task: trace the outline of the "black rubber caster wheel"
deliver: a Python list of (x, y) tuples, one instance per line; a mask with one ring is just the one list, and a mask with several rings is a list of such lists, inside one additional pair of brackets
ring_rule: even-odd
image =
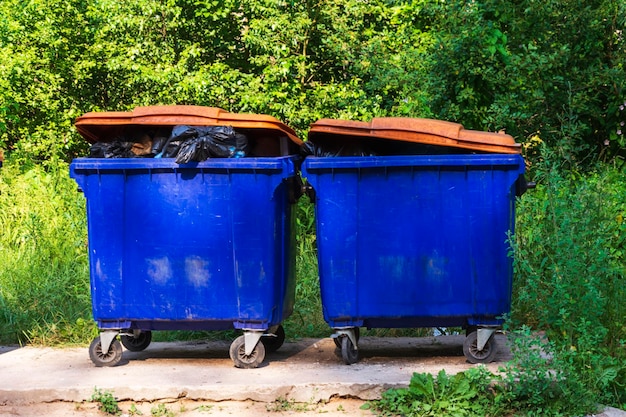
[(359, 353), (348, 336), (341, 336), (341, 346), (342, 357), (345, 363), (349, 365), (356, 363), (358, 360)]
[(98, 367), (109, 367), (116, 366), (121, 361), (122, 355), (122, 345), (118, 339), (113, 340), (109, 348), (108, 352), (103, 352), (100, 337), (96, 337), (91, 343), (89, 349), (89, 356), (93, 363)]
[(121, 341), (122, 345), (129, 351), (137, 352), (145, 350), (150, 344), (152, 339), (152, 335), (151, 331), (142, 331), (135, 335), (121, 335)]
[(285, 340), (285, 332), (283, 326), (279, 325), (276, 331), (272, 335), (266, 336), (261, 337), (261, 341), (265, 348), (266, 353), (271, 353), (277, 351), (283, 344)]
[(490, 338), (485, 345), (482, 350), (478, 350), (478, 342), (477, 338), (478, 334), (476, 330), (467, 336), (463, 344), (463, 352), (469, 362), (473, 364), (486, 364), (494, 361), (497, 350), (497, 345), (495, 339), (495, 333)]
[(249, 356), (245, 354), (245, 340), (244, 336), (240, 336), (232, 342), (229, 350), (230, 358), (233, 360), (234, 364), (237, 368), (250, 369), (257, 368), (263, 361), (265, 357), (265, 348), (262, 342), (257, 344)]

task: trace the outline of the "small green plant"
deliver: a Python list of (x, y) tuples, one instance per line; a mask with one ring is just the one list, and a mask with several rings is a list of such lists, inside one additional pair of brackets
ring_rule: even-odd
[(91, 397), (91, 401), (99, 403), (98, 409), (107, 414), (116, 415), (121, 415), (121, 410), (116, 399), (111, 392), (107, 391), (103, 391), (97, 388), (94, 388), (94, 392)]
[(160, 403), (159, 404), (151, 409), (151, 415), (154, 417), (174, 417), (174, 412), (168, 409), (164, 404)]
[(213, 405), (202, 405), (198, 407), (197, 406), (196, 411), (203, 412), (211, 412), (213, 408)]
[[(429, 374), (414, 374), (408, 388), (393, 389), (383, 393), (381, 400), (364, 404), (362, 408), (373, 410), (382, 416), (432, 417), (439, 416), (488, 416), (492, 417), (516, 415), (534, 417), (590, 415), (598, 411), (599, 405), (605, 399), (620, 398), (618, 393), (611, 393), (612, 387), (622, 386), (625, 368), (605, 354), (579, 343), (579, 349), (560, 350), (542, 334), (533, 333), (527, 326), (511, 334), (513, 359), (501, 368), (497, 376), (482, 365), (451, 376), (442, 371), (435, 377)], [(600, 387), (608, 392), (599, 394)]]
[(496, 415), (494, 407), (497, 390), (492, 384), (494, 377), (485, 367), (481, 366), (450, 376), (442, 369), (436, 377), (428, 373), (414, 373), (412, 377), (408, 388), (394, 389), (386, 391), (382, 396), (381, 400), (368, 403), (363, 409), (371, 408), (380, 415), (385, 416), (401, 415), (414, 417), (465, 416), (483, 416)]
[(310, 411), (310, 403), (299, 403), (284, 397), (279, 397), (272, 403), (266, 405), (266, 410), (269, 412), (281, 412), (290, 411), (301, 412)]
[(135, 404), (134, 403), (130, 405), (129, 411), (129, 415), (133, 416), (136, 415), (143, 415), (143, 413), (139, 410), (137, 408)]

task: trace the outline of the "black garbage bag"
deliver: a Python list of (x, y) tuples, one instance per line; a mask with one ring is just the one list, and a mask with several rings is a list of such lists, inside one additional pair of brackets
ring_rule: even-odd
[(311, 140), (307, 140), (301, 145), (300, 154), (305, 157), (307, 156), (326, 157), (353, 156), (375, 156), (376, 154), (366, 145), (348, 141), (340, 143), (333, 143), (329, 141), (325, 141), (315, 142)]
[(111, 142), (97, 142), (91, 145), (89, 157), (92, 158), (132, 158), (137, 156), (131, 151), (135, 142), (121, 141), (116, 140)]
[(155, 158), (173, 158), (177, 156), (179, 152), (181, 145), (181, 140), (179, 139), (173, 140), (171, 136), (169, 137), (163, 137), (157, 138), (153, 143), (152, 152), (155, 156)]
[(248, 151), (248, 140), (246, 136), (238, 133), (230, 126), (193, 126), (179, 125), (174, 127), (169, 139), (162, 145), (162, 149), (158, 150), (153, 145), (153, 152), (157, 150), (157, 157), (175, 157), (177, 163), (182, 164), (193, 161), (200, 162), (210, 158), (234, 158), (245, 157)]

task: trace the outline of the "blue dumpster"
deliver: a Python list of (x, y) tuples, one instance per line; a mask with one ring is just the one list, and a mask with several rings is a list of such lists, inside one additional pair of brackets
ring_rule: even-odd
[(485, 154), (307, 157), (302, 164), (302, 175), (314, 189), (319, 273), (324, 320), (337, 332), (333, 335), (346, 364), (358, 361), (358, 329), (460, 326), (469, 330), (463, 352), (472, 363), (492, 361), (496, 350), (492, 332), (502, 323), (502, 316), (510, 311), (513, 273), (507, 238), (514, 232), (515, 200), (523, 180), (524, 162), (519, 154)]
[(172, 159), (132, 158), (77, 158), (70, 165), (70, 173), (84, 193), (87, 205), (91, 293), (93, 315), (101, 332), (90, 348), (90, 357), (97, 366), (112, 366), (120, 362), (122, 351), (121, 345), (132, 351), (144, 350), (150, 342), (152, 330), (214, 330), (241, 329), (244, 334), (232, 343), (230, 353), (236, 366), (244, 368), (256, 367), (263, 361), (266, 349), (275, 350), (283, 343), (285, 335), (280, 323), (291, 314), (294, 303), (294, 181), (298, 156), (283, 156), (209, 160), (179, 165)]

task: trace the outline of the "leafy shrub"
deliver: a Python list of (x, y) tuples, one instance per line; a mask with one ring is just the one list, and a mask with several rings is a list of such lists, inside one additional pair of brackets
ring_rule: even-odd
[(515, 239), (513, 243), (515, 255), (515, 276), (512, 319), (514, 328), (526, 324), (537, 329), (545, 330), (561, 369), (572, 377), (575, 373), (579, 381), (603, 403), (619, 405), (625, 401), (626, 367), (619, 365), (625, 359), (626, 326), (623, 319), (626, 315), (626, 288), (624, 281), (626, 274), (626, 184), (623, 180), (623, 172), (610, 165), (602, 165), (586, 173), (563, 170), (556, 156), (543, 148), (543, 162), (535, 168), (539, 186), (519, 200)]
[(410, 417), (469, 416), (489, 416), (498, 415), (496, 401), (498, 387), (493, 385), (494, 375), (483, 366), (479, 366), (450, 376), (442, 369), (436, 377), (428, 373), (414, 373), (412, 377), (408, 388), (392, 389), (383, 393), (381, 400), (368, 403), (379, 415), (386, 416), (400, 415)]
[(599, 410), (597, 385), (589, 386), (590, 381), (579, 373), (579, 366), (569, 361), (570, 357), (555, 350), (553, 344), (525, 327), (511, 335), (513, 359), (494, 374), (481, 365), (452, 376), (447, 375), (443, 369), (435, 378), (430, 374), (413, 374), (408, 388), (392, 389), (383, 393), (381, 400), (368, 403), (367, 407), (371, 408), (380, 416), (430, 417), (441, 416), (488, 416), (492, 417), (518, 415), (538, 417), (588, 415)]
[(598, 407), (597, 394), (584, 380), (577, 366), (568, 361), (566, 357), (554, 347), (555, 344), (547, 340), (543, 334), (534, 333), (526, 326), (516, 332), (511, 333), (510, 339), (512, 347), (513, 359), (501, 369), (502, 375), (499, 382), (502, 388), (502, 395), (498, 399), (504, 409), (513, 410), (519, 414), (529, 416), (543, 416), (584, 415), (596, 412)]
[(515, 276), (514, 319), (548, 330), (554, 336), (573, 347), (588, 329), (613, 353), (620, 350), (626, 337), (626, 326), (622, 319), (626, 313), (626, 305), (620, 301), (626, 298), (626, 287), (622, 284), (626, 273), (626, 184), (623, 180), (623, 173), (609, 166), (604, 166), (586, 175), (571, 172), (566, 176), (552, 166), (540, 173), (538, 188), (525, 195), (518, 204), (517, 229), (515, 239)]
[(317, 252), (315, 226), (314, 204), (305, 195), (298, 201), (296, 209), (296, 296), (293, 314), (284, 323), (288, 337), (325, 336), (330, 333), (330, 329), (323, 319), (320, 295), (317, 259)]

